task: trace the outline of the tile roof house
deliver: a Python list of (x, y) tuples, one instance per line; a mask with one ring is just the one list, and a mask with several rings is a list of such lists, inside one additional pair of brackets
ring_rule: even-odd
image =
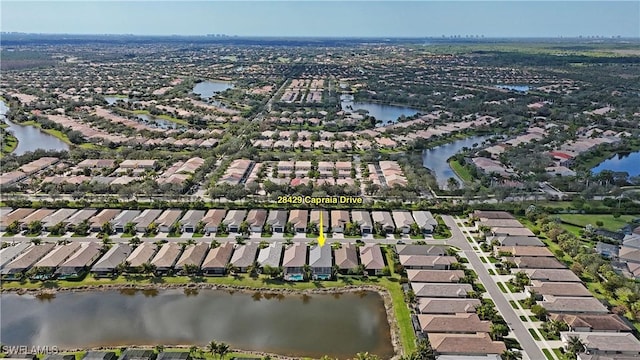
[(168, 242), (163, 245), (158, 251), (151, 261), (152, 265), (156, 266), (156, 274), (166, 274), (172, 271), (178, 259), (182, 252), (181, 246), (175, 242)]
[(293, 226), (295, 232), (300, 233), (305, 233), (307, 229), (308, 219), (308, 210), (296, 209), (292, 209), (289, 214), (289, 221)]
[(287, 215), (288, 215), (286, 210), (270, 210), (266, 222), (268, 224), (271, 226), (272, 232), (277, 233), (283, 233), (285, 229), (287, 221)]
[(349, 243), (347, 244), (342, 244), (340, 248), (334, 250), (335, 263), (338, 267), (340, 272), (344, 274), (349, 273), (349, 271), (353, 272), (359, 265), (358, 261), (357, 252), (355, 245)]
[(59, 267), (56, 273), (61, 278), (70, 278), (82, 276), (101, 255), (101, 245), (94, 242), (83, 242), (78, 250), (64, 262)]
[(53, 243), (41, 243), (43, 244), (30, 246), (16, 258), (4, 266), (1, 272), (2, 275), (13, 275), (20, 274), (30, 268), (52, 250), (57, 246)]
[(513, 262), (520, 268), (549, 269), (566, 269), (565, 265), (560, 262), (554, 258), (550, 257), (517, 257), (513, 258)]
[(408, 269), (407, 272), (407, 277), (411, 283), (415, 282), (434, 283), (457, 283), (460, 279), (464, 277), (465, 275), (463, 270), (416, 270)]
[(619, 260), (621, 261), (635, 263), (640, 263), (640, 249), (638, 249), (626, 246), (622, 246), (619, 251), (618, 256)]
[(109, 222), (115, 218), (122, 211), (118, 209), (103, 209), (95, 215), (89, 219), (90, 227), (91, 232), (99, 232), (104, 224)]
[(506, 350), (506, 346), (503, 342), (493, 341), (487, 333), (464, 334), (429, 333), (428, 338), (433, 348), (437, 354), (452, 355), (473, 355), (500, 354)]
[(538, 304), (545, 308), (550, 313), (575, 314), (605, 314), (609, 312), (607, 307), (602, 304), (599, 300), (593, 297), (557, 297), (550, 295), (545, 297), (545, 301), (538, 302)]
[(249, 266), (251, 266), (256, 259), (259, 244), (254, 242), (250, 242), (243, 245), (237, 245), (231, 258), (230, 263), (237, 267), (240, 272), (247, 272)]
[(182, 228), (182, 232), (186, 232), (191, 233), (195, 232), (199, 222), (204, 218), (205, 214), (204, 210), (188, 210), (180, 220)]
[(393, 210), (392, 213), (392, 217), (395, 223), (395, 227), (405, 234), (409, 233), (411, 229), (411, 225), (415, 222), (409, 211), (405, 211)]
[(440, 298), (466, 298), (468, 294), (474, 290), (470, 284), (450, 283), (440, 283), (436, 284), (432, 283), (412, 283), (411, 287), (417, 297)]
[(224, 275), (226, 272), (226, 268), (231, 258), (234, 248), (233, 243), (226, 242), (215, 248), (210, 249), (201, 267), (204, 274), (209, 276), (220, 275)]
[(368, 211), (364, 210), (351, 210), (352, 221), (360, 226), (360, 230), (362, 234), (369, 234), (373, 232), (373, 223), (370, 215)]
[(554, 257), (553, 253), (546, 247), (530, 246), (498, 246), (495, 251), (496, 255), (502, 253), (506, 253), (512, 256), (523, 257), (523, 256), (534, 257)]
[(390, 213), (386, 211), (372, 211), (372, 218), (373, 222), (381, 224), (382, 228), (385, 232), (390, 233), (395, 230), (395, 226), (392, 217)]
[[(331, 217), (331, 231), (333, 232), (340, 233), (344, 232), (345, 225), (350, 222), (349, 213), (347, 210), (332, 210), (330, 215)], [(323, 223), (328, 223), (328, 219), (323, 219)]]
[(267, 266), (274, 267), (278, 267), (280, 266), (283, 253), (283, 244), (279, 242), (273, 242), (275, 243), (270, 243), (268, 247), (260, 249), (257, 260), (262, 267)]
[(285, 248), (282, 266), (283, 266), (284, 270), (285, 280), (292, 281), (299, 281), (303, 280), (303, 267), (306, 263), (307, 255), (307, 246), (302, 243), (295, 243)]
[(331, 246), (322, 246), (316, 245), (310, 247), (309, 252), (309, 264), (312, 269), (312, 278), (315, 280), (326, 280), (331, 279), (332, 275), (332, 250)]
[(176, 223), (177, 223), (181, 216), (182, 210), (176, 209), (167, 209), (154, 221), (158, 226), (159, 232), (169, 232), (170, 228)]
[(475, 313), (477, 307), (481, 305), (481, 301), (478, 299), (464, 298), (466, 299), (440, 298), (426, 298), (422, 297), (418, 298), (416, 308), (420, 313), (431, 314), (447, 314), (470, 313)]
[(417, 318), (420, 326), (420, 330), (426, 333), (465, 333), (490, 332), (490, 321), (481, 321), (476, 313), (460, 313), (455, 315), (443, 314), (418, 314)]
[(426, 270), (430, 269), (435, 270), (448, 270), (452, 264), (457, 263), (457, 259), (452, 256), (442, 256), (420, 255), (400, 255), (399, 258), (400, 263), (404, 266), (405, 269)]
[(579, 337), (584, 345), (587, 353), (605, 355), (609, 354), (614, 355), (640, 355), (640, 341), (634, 337), (632, 333), (591, 332), (590, 332), (561, 332), (560, 337), (565, 348), (571, 337)]
[(437, 221), (434, 217), (431, 212), (427, 211), (413, 211), (413, 217), (415, 221), (421, 229), (423, 233), (432, 233), (437, 225)]
[(433, 245), (395, 245), (397, 255), (424, 255), (439, 256), (443, 256), (447, 254), (447, 247), (443, 246)]
[(514, 274), (518, 272), (523, 272), (528, 275), (531, 280), (538, 280), (550, 282), (550, 281), (561, 282), (581, 282), (582, 280), (574, 273), (568, 269), (513, 269), (510, 271)]
[(202, 220), (205, 224), (205, 233), (208, 234), (217, 232), (219, 224), (224, 220), (226, 213), (226, 209), (210, 209), (205, 215)]
[(375, 244), (366, 244), (359, 248), (360, 252), (360, 256), (361, 262), (365, 267), (366, 270), (369, 275), (382, 275), (385, 265), (381, 250), (379, 246)]
[(249, 225), (250, 232), (258, 233), (262, 232), (263, 228), (267, 218), (267, 210), (261, 209), (252, 209), (248, 212), (246, 220)]
[(545, 282), (538, 280), (531, 280), (531, 286), (525, 286), (525, 293), (527, 296), (534, 294), (540, 299), (549, 295), (558, 296), (587, 297), (592, 297), (591, 293), (582, 283), (572, 282)]
[(116, 243), (94, 264), (91, 270), (95, 277), (112, 276), (116, 271), (117, 266), (125, 261), (130, 254), (132, 250), (130, 245), (122, 243)]
[(31, 245), (29, 242), (17, 242), (19, 243), (12, 244), (4, 248), (0, 249), (0, 269), (2, 269), (5, 265), (9, 263), (15, 259)]
[(628, 324), (628, 321), (615, 314), (552, 314), (548, 315), (550, 319), (565, 322), (569, 327), (570, 331), (581, 332), (629, 332), (633, 331), (633, 327)]
[(157, 250), (156, 245), (150, 242), (143, 242), (135, 248), (127, 258), (126, 260), (130, 267), (135, 268), (142, 266), (143, 264), (151, 261)]
[(200, 243), (190, 245), (185, 248), (182, 254), (174, 266), (177, 271), (183, 271), (186, 265), (191, 265), (196, 266), (200, 268), (208, 252), (210, 247), (208, 243), (202, 242), (198, 242)]

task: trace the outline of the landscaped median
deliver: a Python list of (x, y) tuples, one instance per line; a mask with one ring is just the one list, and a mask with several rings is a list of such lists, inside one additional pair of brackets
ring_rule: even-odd
[(83, 280), (77, 281), (59, 280), (47, 281), (3, 282), (1, 288), (2, 292), (33, 293), (53, 294), (57, 291), (83, 291), (119, 289), (156, 289), (179, 288), (191, 289), (204, 288), (229, 288), (250, 291), (305, 292), (327, 293), (336, 292), (365, 290), (376, 291), (383, 297), (391, 330), (391, 339), (396, 352), (411, 353), (416, 349), (415, 339), (409, 310), (405, 300), (398, 276), (374, 278), (345, 277), (332, 281), (302, 282), (288, 282), (272, 279), (262, 274), (256, 279), (245, 275), (217, 277), (195, 277), (181, 276), (157, 277), (140, 275), (130, 276), (121, 275), (114, 279), (97, 279), (91, 276), (86, 276)]

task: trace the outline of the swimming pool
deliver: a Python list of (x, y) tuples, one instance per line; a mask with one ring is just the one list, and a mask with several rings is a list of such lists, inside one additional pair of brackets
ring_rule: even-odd
[(301, 274), (290, 274), (285, 276), (285, 280), (292, 281), (302, 281), (304, 280), (304, 276)]

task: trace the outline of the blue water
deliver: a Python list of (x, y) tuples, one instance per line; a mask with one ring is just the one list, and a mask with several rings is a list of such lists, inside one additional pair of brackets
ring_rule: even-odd
[(592, 169), (592, 173), (599, 173), (604, 170), (608, 170), (616, 172), (627, 172), (631, 176), (640, 176), (640, 151), (639, 151), (628, 154), (618, 154), (604, 161)]
[(521, 92), (526, 92), (531, 89), (531, 87), (527, 85), (496, 85), (497, 88), (505, 89), (510, 90)]
[(193, 93), (197, 94), (202, 98), (210, 98), (215, 94), (224, 91), (228, 89), (233, 88), (233, 84), (228, 82), (220, 81), (203, 81), (195, 85), (193, 89)]
[(342, 110), (353, 113), (360, 109), (368, 111), (368, 115), (375, 117), (375, 119), (383, 121), (383, 125), (396, 122), (403, 114), (405, 117), (412, 116), (418, 113), (418, 110), (414, 108), (402, 106), (388, 105), (366, 102), (353, 102), (351, 96), (343, 96), (341, 104)]

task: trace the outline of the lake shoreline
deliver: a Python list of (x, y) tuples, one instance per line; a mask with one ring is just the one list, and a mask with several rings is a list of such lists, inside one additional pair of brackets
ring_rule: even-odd
[[(203, 283), (190, 283), (188, 284), (149, 284), (145, 285), (131, 284), (121, 284), (87, 285), (83, 286), (48, 289), (37, 288), (33, 289), (16, 288), (10, 289), (1, 288), (0, 293), (14, 293), (18, 295), (32, 295), (36, 296), (49, 295), (66, 292), (89, 292), (121, 290), (139, 291), (183, 289), (188, 290), (218, 290), (251, 294), (258, 292), (263, 292), (267, 294), (299, 295), (310, 294), (331, 294), (354, 293), (369, 291), (377, 293), (383, 300), (387, 320), (390, 330), (390, 338), (394, 353), (393, 360), (398, 358), (405, 352), (401, 344), (399, 324), (394, 311), (391, 294), (388, 289), (381, 286), (371, 285), (348, 285), (344, 287), (335, 287), (315, 289), (284, 289), (264, 287), (257, 287)], [(268, 355), (275, 359), (289, 360), (300, 359), (305, 357), (291, 357), (275, 354), (235, 349), (233, 351), (262, 356)], [(88, 349), (77, 348), (63, 349), (59, 351), (71, 352), (84, 351)], [(169, 345), (165, 347), (178, 348), (187, 348), (191, 345)], [(153, 346), (147, 345), (134, 346), (130, 345), (127, 347), (135, 347), (148, 348)], [(97, 347), (89, 349), (104, 349), (109, 347)]]

